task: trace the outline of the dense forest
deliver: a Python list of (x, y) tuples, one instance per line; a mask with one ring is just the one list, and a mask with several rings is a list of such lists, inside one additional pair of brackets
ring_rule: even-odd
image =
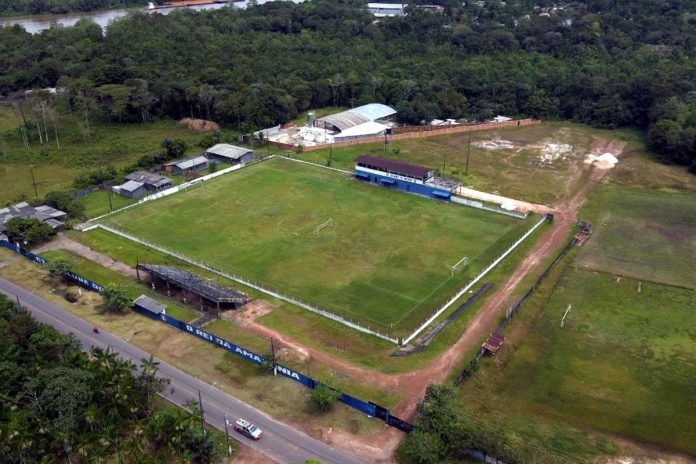
[(56, 14), (72, 12), (83, 12), (122, 7), (139, 6), (143, 7), (147, 4), (141, 0), (0, 0), (0, 15), (6, 16), (11, 15), (52, 14)]
[(631, 126), (647, 131), (649, 146), (666, 161), (689, 166), (696, 173), (696, 0), (596, 0), (569, 3), (522, 0), (472, 2), (444, 1), (444, 15), (408, 7), (408, 17), (376, 19), (365, 10), (363, 2), (314, 0), (303, 3), (275, 2), (242, 10), (231, 8), (210, 12), (178, 11), (167, 16), (135, 14), (115, 22), (104, 32), (96, 25), (85, 21), (72, 28), (55, 28), (33, 36), (17, 26), (0, 30), (0, 92), (6, 94), (23, 89), (57, 87), (71, 109), (88, 113), (96, 111), (117, 122), (139, 122), (155, 117), (204, 117), (244, 131), (288, 121), (309, 108), (382, 102), (396, 107), (403, 122), (414, 123), (435, 118), (487, 119), (497, 114), (568, 119), (608, 128)]
[(82, 352), (76, 339), (60, 334), (49, 326), (36, 322), (28, 312), (15, 306), (14, 302), (0, 294), (0, 463), (73, 462), (213, 462), (220, 457), (209, 435), (200, 433), (200, 411), (193, 402), (190, 406), (192, 414), (164, 410), (156, 405), (156, 394), (167, 386), (157, 375), (159, 362), (145, 358), (137, 369), (131, 362), (120, 359), (112, 352), (94, 348), (89, 355)]

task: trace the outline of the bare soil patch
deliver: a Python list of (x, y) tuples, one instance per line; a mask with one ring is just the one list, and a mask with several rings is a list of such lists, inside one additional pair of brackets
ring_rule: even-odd
[(180, 122), (180, 124), (184, 125), (190, 130), (201, 133), (217, 130), (221, 129), (220, 128), (219, 124), (212, 121), (201, 119), (184, 118)]
[(237, 310), (225, 311), (221, 317), (234, 322), (240, 326), (245, 327), (256, 320), (256, 319), (269, 313), (275, 309), (276, 305), (273, 304), (266, 300), (261, 299), (257, 299), (251, 301)]

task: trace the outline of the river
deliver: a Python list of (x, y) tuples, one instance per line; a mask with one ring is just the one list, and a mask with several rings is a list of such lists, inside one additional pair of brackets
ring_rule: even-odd
[[(140, 9), (120, 9), (79, 13), (74, 13), (51, 15), (40, 15), (9, 17), (0, 18), (0, 26), (19, 25), (23, 27), (28, 33), (35, 34), (47, 29), (56, 24), (66, 27), (72, 26), (82, 19), (89, 19), (104, 28), (111, 22), (130, 13), (139, 11), (143, 12), (148, 11), (144, 7)], [(175, 10), (185, 8), (199, 11), (225, 8), (231, 6), (237, 8), (246, 8), (251, 2), (248, 0), (242, 0), (224, 4), (219, 3), (206, 5), (160, 9), (154, 11), (153, 14), (162, 14), (166, 15)], [(262, 4), (273, 0), (257, 0), (256, 4)], [(290, 0), (296, 3), (300, 3), (305, 0)]]

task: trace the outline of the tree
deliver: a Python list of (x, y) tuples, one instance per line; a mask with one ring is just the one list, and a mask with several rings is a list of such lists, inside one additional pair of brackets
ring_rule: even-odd
[(66, 273), (71, 271), (74, 266), (74, 262), (72, 260), (65, 258), (59, 257), (51, 261), (46, 264), (46, 268), (52, 276), (62, 278)]
[(82, 201), (72, 196), (69, 192), (63, 191), (54, 191), (46, 194), (44, 201), (47, 205), (67, 213), (71, 218), (80, 218), (84, 217), (85, 206)]
[(182, 157), (185, 153), (188, 147), (186, 142), (180, 139), (173, 139), (167, 138), (162, 141), (161, 146), (165, 151), (166, 159), (176, 159)]
[(665, 160), (670, 161), (677, 151), (681, 138), (681, 126), (675, 121), (663, 119), (655, 123), (650, 129), (647, 139), (647, 144), (649, 148), (662, 155)]
[(102, 292), (103, 302), (101, 309), (105, 311), (109, 310), (124, 313), (128, 311), (130, 307), (131, 301), (127, 295), (123, 286), (122, 285), (110, 283), (104, 286), (104, 291)]
[(311, 402), (321, 411), (324, 412), (330, 411), (335, 405), (340, 396), (340, 392), (324, 385), (321, 384), (313, 389), (310, 395)]
[(51, 227), (42, 221), (32, 218), (21, 218), (17, 217), (7, 221), (6, 226), (8, 238), (12, 241), (17, 242), (22, 242), (28, 246), (32, 246), (46, 240), (55, 233)]

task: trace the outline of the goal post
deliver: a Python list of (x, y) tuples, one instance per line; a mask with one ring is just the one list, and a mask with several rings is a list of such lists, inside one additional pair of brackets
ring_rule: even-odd
[(314, 231), (314, 234), (318, 234), (319, 232), (325, 228), (330, 227), (334, 227), (334, 222), (332, 218), (329, 218), (329, 219), (316, 227)]
[(459, 271), (468, 265), (469, 261), (469, 257), (464, 257), (455, 264), (451, 266), (451, 277), (453, 277), (455, 273)]

